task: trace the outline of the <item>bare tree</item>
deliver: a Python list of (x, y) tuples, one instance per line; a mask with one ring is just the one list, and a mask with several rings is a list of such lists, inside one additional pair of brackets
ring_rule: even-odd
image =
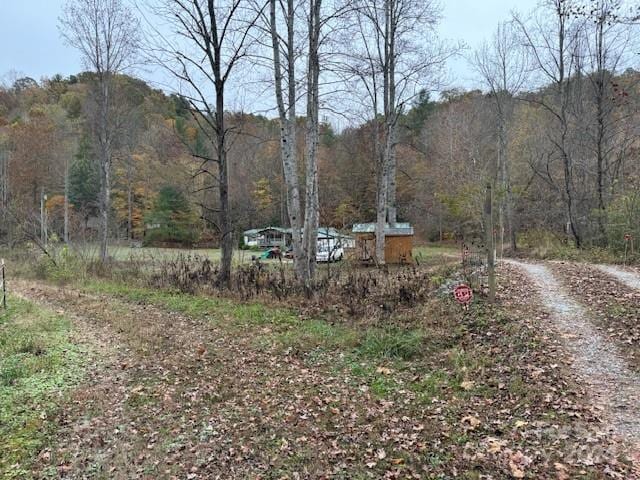
[(108, 257), (109, 218), (111, 204), (111, 173), (113, 144), (116, 136), (116, 130), (112, 116), (113, 106), (113, 77), (130, 66), (139, 48), (139, 22), (122, 0), (68, 0), (60, 21), (62, 34), (68, 43), (79, 50), (85, 65), (96, 74), (96, 88), (95, 97), (97, 105), (94, 120), (100, 170), (100, 188), (99, 211), (101, 220), (100, 225), (100, 259), (104, 262)]
[[(321, 50), (323, 41), (328, 35), (321, 29), (340, 13), (323, 14), (322, 0), (309, 0), (280, 2), (269, 0), (268, 30), (270, 34), (274, 77), (274, 89), (280, 124), (281, 157), (286, 187), (287, 209), (292, 230), (295, 268), (298, 279), (309, 289), (315, 276), (317, 237), (319, 218), (319, 186), (317, 157), (319, 141), (319, 120), (320, 98)], [(302, 94), (299, 84), (306, 86), (305, 153), (305, 190), (304, 217), (302, 217), (301, 185), (299, 176), (300, 164), (297, 151), (296, 104)], [(299, 75), (296, 62), (303, 53), (307, 54), (306, 77)], [(297, 27), (301, 17), (307, 25), (304, 30)], [(279, 33), (283, 28), (286, 34)]]
[[(286, 203), (292, 235), (293, 250), (296, 273), (300, 281), (305, 281), (306, 275), (305, 270), (308, 262), (303, 242), (302, 232), (303, 220), (300, 194), (299, 165), (296, 147), (297, 132), (296, 123), (296, 104), (297, 100), (296, 77), (296, 60), (295, 29), (296, 5), (294, 0), (287, 0), (286, 4), (273, 0), (269, 0), (269, 28), (272, 45), (275, 94), (280, 124), (280, 135), (281, 157), (286, 188)], [(283, 36), (278, 31), (282, 16), (287, 35)], [(281, 61), (284, 55), (285, 62)]]
[(505, 223), (512, 250), (517, 248), (513, 200), (508, 153), (509, 126), (512, 121), (515, 97), (520, 91), (524, 83), (528, 67), (527, 51), (523, 49), (512, 23), (500, 23), (490, 43), (485, 42), (475, 54), (472, 60), (473, 65), (480, 75), (485, 86), (489, 90), (496, 113), (497, 122), (498, 152), (495, 171), (495, 177), (499, 187), (500, 200), (499, 205), (499, 222), (502, 238), (505, 231)]
[(77, 121), (69, 118), (66, 112), (60, 109), (52, 108), (50, 111), (50, 115), (55, 126), (54, 132), (55, 148), (51, 149), (53, 159), (57, 165), (58, 175), (62, 177), (61, 181), (63, 193), (63, 240), (65, 244), (70, 244), (70, 203), (69, 199), (70, 187), (70, 165), (73, 153), (77, 148), (79, 133), (79, 126)]
[(322, 0), (308, 0), (308, 49), (307, 72), (307, 106), (306, 129), (306, 186), (305, 217), (303, 231), (303, 243), (306, 255), (305, 278), (308, 290), (315, 275), (317, 241), (319, 221), (319, 190), (318, 167), (319, 121), (319, 93), (321, 27), (323, 23), (321, 16)]
[(595, 180), (599, 244), (606, 245), (608, 237), (607, 232), (607, 209), (611, 195), (611, 186), (616, 182), (617, 163), (623, 160), (632, 137), (625, 128), (630, 118), (620, 111), (625, 100), (624, 91), (619, 91), (615, 79), (621, 68), (627, 64), (627, 53), (632, 43), (631, 29), (626, 20), (628, 12), (621, 0), (591, 0), (576, 7), (574, 13), (578, 16), (586, 19), (584, 32), (585, 38), (585, 65), (589, 70), (586, 76), (588, 87), (584, 93), (587, 106), (585, 114), (579, 121), (584, 127), (587, 150), (595, 157)]
[(550, 93), (528, 98), (545, 109), (550, 118), (548, 133), (548, 138), (553, 147), (555, 160), (561, 161), (563, 175), (561, 192), (565, 208), (567, 234), (572, 236), (578, 249), (582, 246), (583, 240), (576, 210), (577, 205), (574, 181), (575, 169), (573, 154), (570, 144), (571, 106), (577, 81), (575, 74), (580, 68), (580, 45), (582, 22), (573, 14), (571, 1), (563, 0), (545, 0), (531, 18), (527, 22), (515, 14), (514, 19), (526, 48), (531, 56), (535, 69), (543, 80), (549, 84)]
[[(172, 39), (157, 29), (151, 33), (159, 40), (150, 46), (150, 53), (156, 62), (165, 68), (188, 89), (181, 94), (190, 104), (192, 117), (209, 143), (208, 152), (193, 151), (192, 155), (201, 163), (196, 174), (208, 177), (213, 182), (205, 182), (205, 186), (214, 183), (218, 191), (218, 216), (217, 227), (220, 233), (222, 255), (218, 281), (220, 285), (230, 286), (233, 248), (233, 224), (230, 206), (228, 153), (232, 143), (231, 138), (232, 129), (225, 118), (226, 94), (231, 76), (240, 63), (248, 54), (253, 42), (252, 30), (261, 12), (259, 8), (257, 13), (246, 1), (238, 0), (215, 1), (211, 0), (164, 0), (160, 6), (150, 5), (150, 9), (167, 23), (173, 34)], [(209, 98), (209, 91), (213, 91), (213, 99)]]
[(379, 264), (384, 264), (384, 234), (386, 221), (392, 224), (397, 221), (396, 187), (398, 128), (399, 119), (408, 103), (426, 86), (434, 86), (446, 60), (458, 50), (454, 47), (446, 47), (437, 40), (435, 29), (439, 16), (439, 7), (435, 1), (401, 0), (359, 0), (355, 3), (352, 30), (357, 31), (357, 37), (350, 36), (348, 40), (354, 53), (345, 55), (345, 69), (351, 77), (356, 78), (364, 93), (367, 105), (371, 112), (370, 119), (374, 126), (373, 131), (376, 161), (377, 194), (376, 205), (376, 259)]

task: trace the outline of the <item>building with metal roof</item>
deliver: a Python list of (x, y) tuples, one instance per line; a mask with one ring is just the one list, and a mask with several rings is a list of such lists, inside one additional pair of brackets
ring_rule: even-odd
[[(410, 223), (395, 223), (393, 224), (385, 224), (385, 263), (392, 264), (406, 264), (413, 263), (413, 259), (412, 255), (414, 230)], [(362, 223), (360, 224), (354, 224), (352, 230), (356, 238), (356, 259), (365, 262), (375, 262), (376, 240), (376, 223)]]

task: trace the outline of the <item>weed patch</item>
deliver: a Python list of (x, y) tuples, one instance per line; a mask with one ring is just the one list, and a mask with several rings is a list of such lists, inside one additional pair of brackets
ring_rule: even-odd
[(423, 343), (424, 335), (422, 331), (417, 329), (411, 330), (407, 330), (396, 327), (389, 327), (387, 328), (372, 328), (367, 330), (361, 345), (357, 349), (364, 355), (381, 358), (409, 360), (420, 355), (423, 350)]
[(42, 309), (29, 302), (10, 297), (8, 310), (0, 313), (0, 478), (26, 478), (29, 473), (29, 467), (54, 430), (54, 424), (49, 420), (57, 411), (61, 402), (61, 395), (78, 382), (82, 375), (84, 362), (82, 353), (79, 348), (70, 342), (70, 324), (67, 319), (48, 310)]

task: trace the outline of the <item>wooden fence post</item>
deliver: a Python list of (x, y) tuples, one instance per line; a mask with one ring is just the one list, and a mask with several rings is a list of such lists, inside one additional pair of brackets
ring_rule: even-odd
[(492, 208), (492, 189), (491, 184), (487, 184), (485, 203), (484, 207), (486, 236), (487, 258), (488, 279), (489, 287), (489, 302), (494, 304), (496, 291), (495, 264), (494, 231)]

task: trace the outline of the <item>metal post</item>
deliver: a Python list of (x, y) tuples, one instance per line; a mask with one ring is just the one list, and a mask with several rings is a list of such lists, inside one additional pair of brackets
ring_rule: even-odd
[(5, 310), (7, 307), (6, 283), (5, 274), (5, 263), (4, 259), (0, 259), (0, 268), (1, 274), (0, 279), (0, 283), (2, 291), (2, 306)]
[(44, 238), (43, 242), (45, 249), (48, 245), (48, 213), (46, 207), (46, 203), (48, 199), (47, 195), (45, 193), (44, 196)]
[(44, 190), (45, 189), (41, 188), (40, 203), (40, 240), (43, 245), (44, 245), (45, 241), (45, 230), (44, 207)]
[(492, 189), (491, 184), (487, 184), (485, 203), (484, 209), (485, 217), (486, 242), (487, 254), (487, 264), (489, 288), (489, 302), (492, 303), (495, 301), (496, 286), (495, 269), (495, 257), (494, 236), (493, 227), (492, 204)]
[(629, 243), (629, 241), (626, 237), (625, 240), (624, 257), (623, 265), (626, 266), (627, 260), (627, 255)]
[(45, 249), (48, 243), (47, 218), (46, 206), (47, 196), (44, 192), (44, 187), (41, 188), (40, 211), (40, 226), (41, 232), (40, 230), (41, 242)]

